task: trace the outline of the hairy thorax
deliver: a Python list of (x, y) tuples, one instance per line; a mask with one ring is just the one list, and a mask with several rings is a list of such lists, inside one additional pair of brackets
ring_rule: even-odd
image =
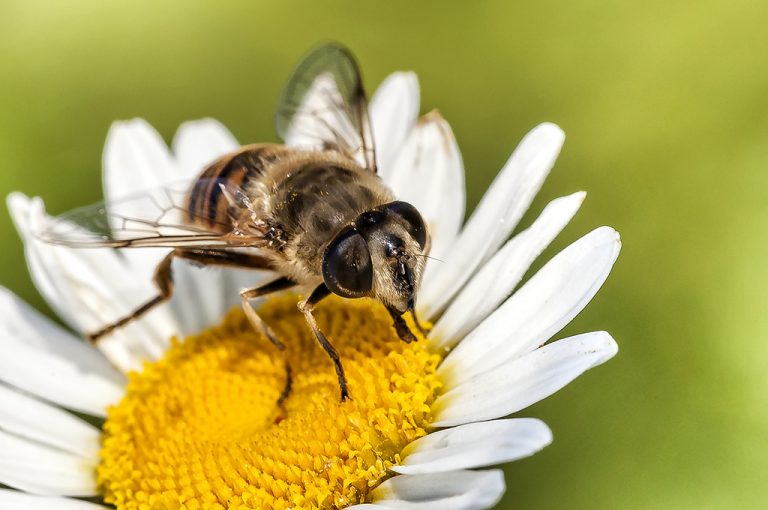
[(277, 270), (300, 284), (321, 283), (320, 269), (324, 252), (328, 244), (344, 226), (351, 224), (362, 213), (393, 200), (392, 193), (375, 174), (358, 166), (355, 162), (335, 152), (291, 152), (269, 165), (249, 190), (270, 229), (269, 235), (276, 239), (269, 251)]

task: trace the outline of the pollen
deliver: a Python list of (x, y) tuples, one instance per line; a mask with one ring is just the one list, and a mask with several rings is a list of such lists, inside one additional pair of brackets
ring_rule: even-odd
[[(282, 353), (252, 327), (241, 311), (232, 310), (219, 325), (181, 341), (174, 340), (163, 358), (130, 375), (124, 399), (108, 411), (97, 477), (106, 502), (122, 509), (293, 509), (340, 508), (368, 501), (369, 492), (392, 474), (388, 468), (401, 461), (401, 452), (412, 441), (425, 435), (432, 418), (432, 405), (442, 386), (435, 374), (440, 357), (427, 349), (424, 339), (407, 345), (397, 337), (385, 308), (373, 301), (328, 298), (314, 312), (319, 325), (338, 351), (348, 380), (351, 399), (342, 402), (333, 364), (315, 340), (296, 307), (296, 296), (285, 296), (268, 301), (258, 312), (287, 346)], [(292, 390), (281, 406), (278, 401), (286, 385), (287, 367), (292, 367)]]

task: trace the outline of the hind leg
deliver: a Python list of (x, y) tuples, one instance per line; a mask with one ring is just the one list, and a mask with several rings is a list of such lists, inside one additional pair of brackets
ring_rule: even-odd
[(153, 281), (158, 291), (158, 295), (145, 303), (126, 316), (98, 330), (87, 335), (88, 339), (93, 343), (115, 330), (139, 318), (157, 306), (167, 301), (172, 297), (173, 287), (172, 262), (174, 258), (186, 259), (198, 264), (253, 269), (271, 269), (266, 258), (260, 256), (219, 250), (190, 249), (178, 248), (167, 254), (158, 265), (154, 273)]
[(94, 344), (104, 336), (136, 319), (141, 317), (155, 307), (171, 298), (173, 291), (173, 283), (171, 267), (172, 260), (176, 255), (176, 249), (167, 255), (158, 265), (155, 271), (153, 281), (159, 292), (159, 294), (136, 309), (128, 315), (112, 323), (105, 326), (97, 331), (87, 334), (87, 338)]

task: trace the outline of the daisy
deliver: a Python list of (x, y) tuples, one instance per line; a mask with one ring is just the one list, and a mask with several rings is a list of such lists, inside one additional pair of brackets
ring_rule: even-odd
[[(259, 312), (285, 342), (294, 374), (293, 390), (283, 409), (275, 404), (285, 382), (284, 363), (235, 308), (240, 288), (274, 276), (242, 271), (203, 270), (180, 263), (175, 266), (175, 293), (171, 302), (120, 329), (93, 348), (81, 340), (83, 334), (125, 314), (152, 295), (151, 274), (165, 250), (73, 250), (41, 243), (31, 234), (48, 220), (41, 201), (16, 193), (8, 198), (10, 210), (24, 242), (28, 264), (37, 288), (70, 329), (46, 319), (7, 290), (1, 289), (0, 380), (0, 484), (0, 508), (97, 509), (108, 503), (121, 508), (373, 508), (476, 509), (493, 507), (506, 489), (502, 470), (485, 468), (529, 456), (552, 442), (551, 430), (537, 418), (507, 418), (560, 389), (584, 371), (613, 357), (618, 348), (608, 333), (595, 331), (546, 343), (585, 307), (605, 280), (621, 248), (617, 232), (602, 226), (563, 249), (520, 286), (524, 273), (578, 210), (586, 194), (579, 192), (551, 201), (528, 228), (509, 238), (555, 162), (565, 136), (557, 126), (543, 123), (525, 136), (464, 226), (464, 168), (450, 126), (434, 111), (418, 120), (419, 88), (413, 73), (394, 73), (379, 87), (370, 104), (380, 174), (400, 199), (413, 203), (430, 223), (434, 243), (419, 296), (419, 315), (433, 324), (429, 336), (409, 345), (398, 340), (384, 308), (369, 300), (329, 300), (317, 309), (318, 322), (340, 351), (353, 399), (341, 403), (330, 362), (311, 336), (291, 296), (269, 299)], [(218, 122), (207, 119), (181, 125), (169, 151), (158, 134), (142, 119), (116, 123), (108, 134), (104, 155), (104, 189), (107, 200), (193, 176), (207, 163), (239, 145)]]

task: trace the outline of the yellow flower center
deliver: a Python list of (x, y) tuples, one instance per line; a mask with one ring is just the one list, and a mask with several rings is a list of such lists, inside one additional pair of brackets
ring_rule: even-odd
[[(124, 399), (109, 410), (97, 476), (106, 501), (121, 509), (273, 509), (340, 508), (365, 501), (369, 492), (390, 475), (389, 468), (400, 461), (400, 452), (413, 440), (424, 435), (432, 417), (431, 406), (441, 386), (434, 373), (441, 357), (428, 351), (424, 340), (407, 345), (397, 338), (384, 307), (369, 300), (344, 301), (330, 298), (316, 309), (317, 322), (340, 353), (352, 399), (339, 403), (339, 388), (332, 363), (315, 340), (296, 307), (295, 295), (270, 300), (258, 312), (288, 346), (284, 355), (253, 329), (240, 310), (229, 313), (221, 324), (182, 342), (175, 341), (162, 360), (146, 364), (142, 372), (131, 374)], [(292, 391), (282, 407), (277, 403), (286, 381), (285, 359), (293, 371)]]

